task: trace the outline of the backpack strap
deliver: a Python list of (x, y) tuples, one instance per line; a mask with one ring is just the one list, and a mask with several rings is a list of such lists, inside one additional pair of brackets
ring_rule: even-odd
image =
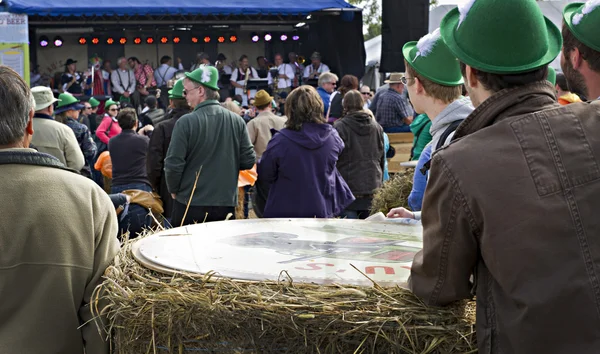
[[(444, 131), (441, 136), (436, 145), (435, 150), (432, 151), (432, 156), (438, 150), (444, 147), (446, 141), (451, 134), (456, 131), (456, 130), (462, 122), (462, 118), (461, 120), (457, 120), (452, 122)], [(430, 170), (431, 166), (431, 159), (426, 162), (420, 170), (424, 176)]]
[[(421, 126), (418, 131), (414, 134), (416, 141), (418, 141), (420, 135), (426, 126), (431, 126), (431, 121), (429, 121), (429, 122)], [(414, 150), (415, 146), (413, 143), (413, 147), (411, 149), (410, 156), (410, 160), (412, 160), (414, 156)]]

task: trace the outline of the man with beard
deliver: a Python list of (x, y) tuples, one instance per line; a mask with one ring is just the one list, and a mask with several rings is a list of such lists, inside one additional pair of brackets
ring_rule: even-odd
[[(560, 30), (543, 16), (536, 0), (475, 0), (451, 10), (441, 22), (441, 37), (459, 61), (467, 90), (476, 108), (457, 129), (452, 143), (434, 153), (423, 205), (423, 250), (414, 257), (409, 284), (412, 291), (430, 305), (443, 305), (476, 295), (477, 307), (477, 343), (481, 353), (597, 353), (600, 346), (600, 244), (597, 239), (600, 221), (597, 215), (600, 199), (600, 102), (558, 105), (554, 85), (547, 81), (547, 65), (560, 54), (562, 40)], [(565, 12), (565, 25), (591, 44), (598, 43), (597, 30), (600, 26), (598, 3), (594, 0), (586, 5), (570, 5)], [(574, 70), (582, 73), (586, 94), (595, 97), (600, 95), (597, 72), (592, 69), (591, 54), (565, 41), (565, 57), (570, 60)]]
[(600, 26), (600, 1), (591, 0), (586, 3), (573, 3), (566, 6), (563, 13), (564, 19), (562, 32), (563, 40), (563, 49), (561, 59), (561, 66), (571, 92), (577, 94), (584, 100), (595, 100), (600, 99), (600, 38), (597, 33)]

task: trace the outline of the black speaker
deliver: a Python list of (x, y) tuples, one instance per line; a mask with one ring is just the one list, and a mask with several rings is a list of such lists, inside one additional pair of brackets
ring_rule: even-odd
[(404, 44), (410, 41), (416, 41), (421, 37), (428, 33), (429, 13), (429, 0), (383, 0), (382, 5), (382, 46), (380, 68), (380, 72), (405, 72), (402, 48)]

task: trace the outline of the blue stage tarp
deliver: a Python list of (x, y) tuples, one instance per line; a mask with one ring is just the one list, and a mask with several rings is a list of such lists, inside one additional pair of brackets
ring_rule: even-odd
[(343, 0), (316, 0), (312, 1), (284, 0), (269, 1), (265, 0), (180, 0), (176, 1), (168, 0), (143, 1), (137, 0), (91, 0), (69, 1), (43, 0), (5, 0), (4, 2), (9, 12), (31, 15), (54, 16), (109, 16), (113, 15), (120, 16), (145, 15), (289, 15), (306, 14), (325, 9), (338, 8), (350, 9), (355, 8)]

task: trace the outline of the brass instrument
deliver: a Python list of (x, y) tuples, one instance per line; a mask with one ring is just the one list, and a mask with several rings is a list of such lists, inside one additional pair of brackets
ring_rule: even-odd
[(248, 93), (247, 86), (250, 74), (250, 69), (249, 66), (246, 70), (244, 85), (243, 90), (244, 94)]
[(269, 67), (269, 71), (273, 80), (273, 90), (276, 91), (278, 90), (279, 76), (279, 68), (273, 65)]
[(217, 60), (214, 65), (217, 70), (220, 71), (224, 68), (224, 64), (225, 64), (223, 61)]
[(300, 65), (303, 65), (306, 61), (306, 59), (302, 56), (298, 56), (297, 61)]

